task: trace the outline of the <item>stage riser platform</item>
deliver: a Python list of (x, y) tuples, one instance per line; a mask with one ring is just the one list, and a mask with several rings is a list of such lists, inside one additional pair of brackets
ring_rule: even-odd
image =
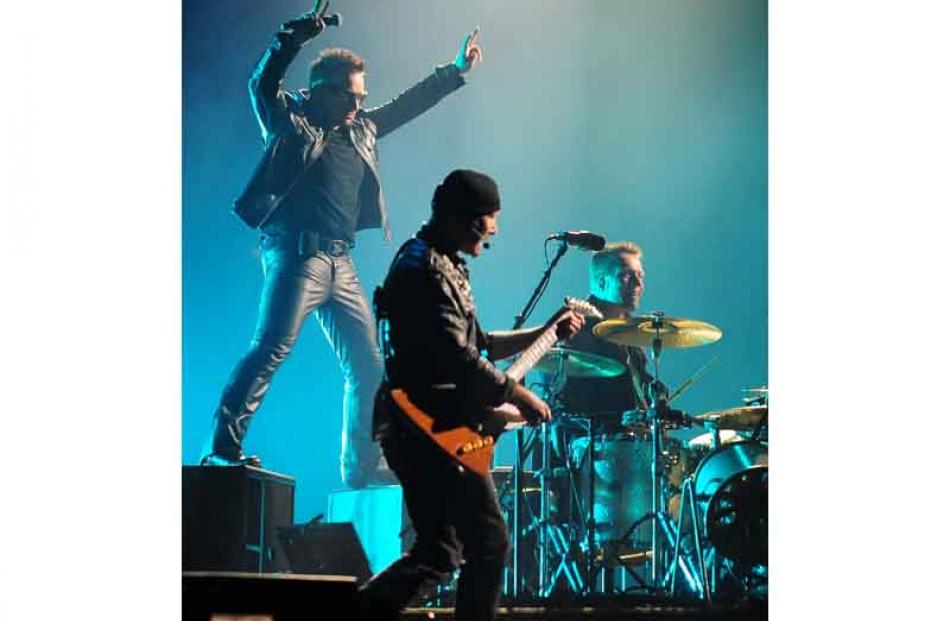
[[(356, 581), (355, 577), (287, 574), (259, 574), (228, 572), (184, 572), (183, 577), (183, 618), (187, 621), (287, 621), (333, 619), (373, 619), (372, 615), (359, 607)], [(696, 600), (679, 600), (642, 596), (617, 596), (608, 598), (558, 603), (526, 601), (516, 605), (504, 602), (498, 613), (498, 620), (523, 621), (628, 621), (632, 620), (701, 621), (765, 621), (767, 617), (767, 604), (763, 602), (749, 602), (735, 606), (707, 605)], [(401, 616), (407, 620), (449, 620), (453, 619), (452, 608), (409, 608)]]

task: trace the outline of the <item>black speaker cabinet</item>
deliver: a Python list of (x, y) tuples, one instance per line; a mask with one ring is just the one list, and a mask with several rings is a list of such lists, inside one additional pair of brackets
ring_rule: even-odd
[(357, 608), (357, 588), (355, 578), (347, 576), (300, 576), (292, 574), (252, 574), (236, 572), (183, 572), (183, 621), (314, 621), (346, 619), (367, 619)]
[(183, 569), (189, 571), (231, 571), (265, 573), (289, 571), (289, 564), (277, 540), (277, 529), (292, 526), (295, 482), (293, 478), (281, 474), (247, 466), (224, 467), (216, 466), (183, 466)]
[(370, 578), (372, 574), (366, 554), (352, 523), (321, 523), (319, 518), (305, 525), (300, 525), (287, 529), (279, 529), (278, 536), (294, 574), (322, 574), (352, 576), (361, 584)]

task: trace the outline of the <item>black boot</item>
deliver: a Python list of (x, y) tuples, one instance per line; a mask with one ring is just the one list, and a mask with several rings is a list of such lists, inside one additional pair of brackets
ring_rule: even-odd
[(244, 465), (260, 468), (262, 463), (259, 457), (255, 455), (248, 456), (243, 453), (241, 445), (250, 421), (250, 416), (240, 417), (233, 417), (227, 408), (222, 406), (214, 415), (214, 428), (211, 436), (210, 447), (198, 463), (203, 466), (240, 466)]

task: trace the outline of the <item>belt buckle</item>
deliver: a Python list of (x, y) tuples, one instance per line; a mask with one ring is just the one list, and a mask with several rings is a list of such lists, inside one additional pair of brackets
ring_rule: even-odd
[(334, 258), (338, 258), (346, 255), (349, 249), (347, 242), (340, 240), (331, 240), (328, 245), (326, 251), (328, 255)]

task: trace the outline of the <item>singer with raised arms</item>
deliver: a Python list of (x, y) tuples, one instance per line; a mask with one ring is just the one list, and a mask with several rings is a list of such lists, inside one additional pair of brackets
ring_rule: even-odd
[[(235, 202), (235, 212), (250, 227), (259, 230), (263, 279), (257, 322), (249, 348), (234, 369), (213, 415), (213, 428), (201, 462), (205, 465), (260, 465), (259, 458), (245, 455), (242, 446), (250, 423), (268, 389), (274, 373), (292, 350), (306, 316), (314, 314), (336, 355), (344, 378), (341, 473), (344, 483), (354, 488), (391, 479), (391, 473), (380, 468), (380, 452), (371, 435), (373, 398), (383, 371), (372, 314), (350, 254), (359, 230), (382, 227), (388, 240), (390, 235), (380, 177), (380, 166), (376, 142), (416, 117), (465, 84), (464, 75), (482, 60), (476, 29), (464, 37), (454, 61), (436, 67), (428, 76), (390, 101), (372, 109), (362, 107), (368, 96), (366, 62), (355, 52), (339, 48), (323, 49), (310, 64), (308, 89), (288, 90), (282, 78), (303, 46), (331, 25), (341, 25), (341, 16), (325, 14), (329, 3), (318, 0), (312, 11), (282, 24), (263, 54), (249, 79), (250, 100), (261, 129), (263, 154), (243, 192)], [(320, 404), (313, 404), (313, 415), (321, 415)]]

